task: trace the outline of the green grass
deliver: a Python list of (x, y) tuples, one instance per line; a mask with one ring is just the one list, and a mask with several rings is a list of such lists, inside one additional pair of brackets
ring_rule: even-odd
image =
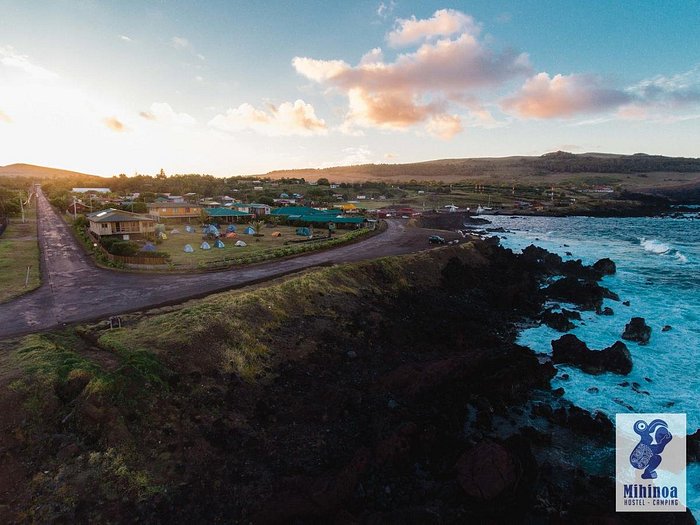
[[(320, 239), (317, 243), (294, 243), (289, 241), (299, 241), (305, 238), (296, 234), (296, 226), (276, 226), (272, 228), (263, 227), (263, 237), (241, 234), (248, 225), (237, 225), (238, 233), (236, 238), (222, 238), (225, 248), (214, 248), (214, 241), (206, 241), (213, 247), (209, 250), (200, 249), (203, 239), (198, 227), (196, 233), (186, 233), (182, 225), (175, 226), (181, 233), (171, 234), (172, 227), (168, 226), (166, 231), (168, 238), (158, 245), (156, 249), (170, 254), (172, 264), (176, 267), (215, 267), (220, 265), (253, 263), (280, 257), (293, 255), (325, 247), (334, 246), (347, 242), (369, 231), (363, 230), (338, 230), (331, 240)], [(182, 250), (187, 243), (195, 249), (194, 253), (186, 253)], [(326, 235), (326, 228), (315, 228), (315, 235)], [(242, 239), (248, 245), (244, 247), (236, 247), (235, 242)], [(271, 235), (276, 231), (283, 233), (279, 238)]]
[[(272, 228), (263, 227), (264, 236), (258, 237), (241, 233), (249, 226), (245, 224), (237, 224), (237, 238), (222, 238), (225, 247), (220, 249), (213, 246), (215, 241), (206, 241), (213, 247), (209, 250), (203, 250), (199, 248), (203, 241), (200, 228), (196, 225), (194, 233), (186, 233), (183, 225), (167, 226), (166, 231), (168, 238), (157, 246), (157, 250), (169, 253), (174, 265), (196, 265), (200, 262), (207, 262), (247, 255), (266, 250), (282, 247), (286, 241), (301, 239), (295, 233), (296, 229), (288, 226), (280, 226)], [(183, 251), (185, 244), (190, 244), (195, 251), (189, 254)], [(236, 247), (235, 243), (239, 240), (246, 242), (247, 247)], [(271, 237), (274, 230), (282, 233), (282, 237)], [(180, 230), (179, 234), (170, 234), (173, 228)], [(225, 231), (225, 227), (222, 226), (221, 231)]]
[[(22, 223), (21, 218), (11, 218), (9, 226), (0, 238), (0, 302), (4, 302), (37, 288), (41, 283), (38, 240), (37, 239), (37, 222), (35, 204), (26, 210), (26, 222)], [(28, 286), (24, 286), (28, 267), (30, 267)]]

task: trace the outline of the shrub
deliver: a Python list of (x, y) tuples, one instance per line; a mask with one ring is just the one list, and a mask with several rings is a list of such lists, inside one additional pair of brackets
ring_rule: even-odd
[(132, 241), (128, 241), (118, 240), (117, 242), (112, 242), (108, 250), (111, 254), (121, 256), (136, 256), (139, 252), (139, 245)]

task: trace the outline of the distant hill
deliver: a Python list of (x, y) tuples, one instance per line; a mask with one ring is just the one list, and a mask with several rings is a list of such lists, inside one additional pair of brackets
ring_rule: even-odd
[(0, 177), (4, 176), (17, 177), (31, 177), (37, 179), (43, 179), (64, 178), (68, 177), (79, 178), (84, 181), (87, 178), (94, 178), (95, 182), (99, 182), (104, 183), (104, 178), (99, 176), (66, 170), (20, 163), (0, 167)]
[(305, 169), (273, 171), (264, 175), (275, 179), (294, 177), (302, 177), (309, 180), (326, 178), (333, 182), (388, 181), (434, 181), (453, 182), (470, 179), (488, 181), (492, 183), (549, 184), (587, 182), (595, 184), (620, 184), (632, 188), (650, 188), (661, 189), (700, 182), (700, 159), (641, 154), (623, 155), (600, 153), (590, 153), (576, 154), (559, 151), (539, 156), (519, 156), (496, 158), (478, 158), (446, 159), (406, 164), (372, 164), (314, 169)]

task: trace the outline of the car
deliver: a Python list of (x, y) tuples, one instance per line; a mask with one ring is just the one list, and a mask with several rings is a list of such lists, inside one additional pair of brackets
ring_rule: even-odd
[(444, 238), (437, 235), (433, 235), (429, 237), (428, 238), (428, 242), (431, 244), (445, 244), (446, 242)]

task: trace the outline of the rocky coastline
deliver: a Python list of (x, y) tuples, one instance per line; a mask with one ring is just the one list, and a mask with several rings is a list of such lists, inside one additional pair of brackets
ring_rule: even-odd
[[(514, 343), (520, 325), (552, 321), (564, 331), (576, 320), (577, 311), (551, 309), (551, 301), (564, 300), (582, 309), (601, 310), (602, 299), (617, 296), (598, 282), (616, 269), (609, 259), (588, 267), (533, 246), (518, 255), (492, 241), (470, 236), (469, 242), (414, 255), (316, 270), (258, 290), (220, 294), (192, 305), (128, 317), (124, 328), (111, 333), (98, 326), (82, 326), (63, 333), (33, 336), (31, 348), (48, 341), (54, 350), (101, 356), (102, 368), (109, 368), (110, 354), (124, 360), (107, 375), (85, 364), (45, 378), (50, 389), (12, 387), (13, 403), (23, 407), (32, 399), (33, 413), (6, 420), (1, 466), (14, 465), (26, 477), (2, 495), (8, 504), (0, 508), (5, 522), (294, 523), (696, 523), (691, 514), (615, 514), (614, 509), (614, 426), (605, 414), (587, 412), (567, 402), (550, 385), (558, 362), (570, 363), (594, 374), (609, 370), (625, 376), (633, 365), (622, 341), (599, 353), (563, 335), (551, 359)], [(21, 357), (29, 352), (27, 338), (8, 350)]]

